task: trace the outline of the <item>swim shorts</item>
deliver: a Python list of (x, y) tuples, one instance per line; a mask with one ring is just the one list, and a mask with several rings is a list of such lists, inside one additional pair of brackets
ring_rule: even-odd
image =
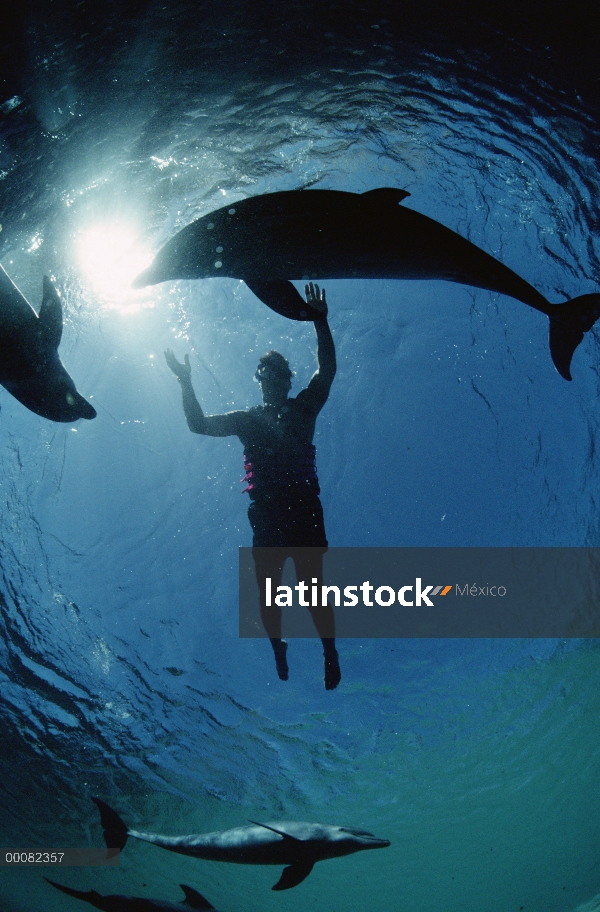
[(282, 499), (255, 499), (249, 506), (248, 515), (253, 531), (253, 547), (310, 547), (327, 548), (328, 544), (325, 532), (323, 512), (319, 498), (316, 496), (299, 501)]

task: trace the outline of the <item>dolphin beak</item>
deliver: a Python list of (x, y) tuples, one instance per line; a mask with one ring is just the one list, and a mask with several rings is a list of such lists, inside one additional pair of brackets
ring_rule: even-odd
[(389, 840), (380, 838), (367, 831), (349, 828), (345, 828), (347, 832), (350, 832), (361, 844), (361, 848), (365, 849), (376, 848), (382, 848), (389, 847), (391, 844)]
[(391, 845), (390, 841), (385, 839), (381, 839), (373, 836), (372, 838), (362, 837), (363, 842), (362, 848), (367, 849), (385, 848)]
[(85, 419), (91, 420), (97, 416), (97, 412), (87, 400), (83, 399), (80, 403), (81, 409), (81, 417)]
[(68, 392), (66, 399), (68, 404), (71, 408), (70, 412), (65, 417), (57, 419), (68, 422), (75, 421), (84, 418), (90, 420), (96, 417), (97, 413), (93, 407), (84, 397), (77, 393), (74, 396)]
[(142, 288), (152, 284), (157, 284), (153, 279), (152, 271), (153, 273), (153, 265), (144, 270), (133, 280), (132, 285), (133, 288)]

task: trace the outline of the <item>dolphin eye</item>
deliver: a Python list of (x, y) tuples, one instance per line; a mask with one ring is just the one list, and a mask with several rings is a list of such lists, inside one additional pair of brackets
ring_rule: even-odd
[(67, 402), (72, 407), (75, 403), (75, 399), (71, 393), (67, 392), (65, 397)]

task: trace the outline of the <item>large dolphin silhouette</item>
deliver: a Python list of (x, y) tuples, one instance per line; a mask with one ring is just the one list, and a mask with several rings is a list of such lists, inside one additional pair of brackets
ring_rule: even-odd
[(135, 288), (171, 280), (223, 276), (242, 279), (268, 307), (293, 320), (313, 320), (315, 315), (288, 280), (354, 278), (447, 280), (506, 294), (549, 316), (550, 323), (550, 351), (557, 371), (569, 381), (572, 354), (600, 314), (600, 294), (588, 294), (555, 306), (524, 279), (469, 241), (429, 217), (399, 205), (410, 194), (402, 189), (380, 188), (360, 194), (327, 190), (284, 191), (248, 198), (215, 211), (195, 221), (177, 233), (157, 254), (151, 266), (134, 279)]
[(107, 847), (122, 849), (130, 836), (178, 853), (203, 859), (245, 864), (273, 865), (286, 865), (279, 881), (273, 886), (272, 890), (285, 890), (298, 885), (309, 875), (315, 863), (322, 860), (348, 855), (363, 850), (390, 846), (389, 840), (380, 839), (361, 829), (301, 822), (279, 822), (264, 824), (252, 822), (252, 826), (243, 826), (224, 831), (173, 837), (144, 833), (129, 829), (117, 813), (99, 799), (93, 798), (99, 809)]
[(80, 418), (93, 419), (97, 411), (78, 393), (72, 380), (62, 364), (57, 351), (62, 335), (62, 308), (57, 292), (48, 278), (43, 277), (43, 297), (39, 316), (0, 265), (0, 382), (11, 394), (31, 411), (56, 422), (73, 422)]
[(97, 908), (109, 912), (190, 912), (190, 909), (201, 910), (205, 912), (216, 912), (210, 902), (194, 889), (183, 884), (179, 885), (185, 894), (185, 899), (181, 902), (173, 902), (148, 899), (140, 897), (130, 897), (118, 894), (102, 895), (95, 890), (81, 891), (61, 885), (47, 878), (43, 878), (52, 886), (66, 894), (87, 902)]

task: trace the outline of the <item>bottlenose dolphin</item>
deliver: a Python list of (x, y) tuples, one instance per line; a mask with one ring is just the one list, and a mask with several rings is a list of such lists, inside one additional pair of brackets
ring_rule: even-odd
[(226, 206), (195, 221), (177, 233), (157, 254), (152, 264), (133, 281), (136, 288), (176, 279), (195, 279), (221, 276), (242, 279), (268, 307), (293, 320), (314, 320), (314, 314), (288, 280), (352, 278), (376, 279), (430, 279), (451, 281), (506, 294), (549, 316), (550, 323), (550, 350), (556, 369), (569, 381), (572, 354), (600, 314), (600, 294), (587, 294), (555, 306), (524, 279), (469, 241), (429, 217), (399, 205), (410, 194), (402, 189), (380, 188), (360, 194), (327, 190), (282, 191), (249, 198)]
[(279, 881), (273, 886), (272, 890), (286, 890), (302, 882), (310, 873), (315, 863), (322, 860), (348, 855), (363, 850), (390, 846), (389, 840), (378, 838), (366, 831), (352, 828), (301, 822), (278, 822), (263, 824), (251, 821), (252, 826), (243, 826), (224, 831), (173, 837), (144, 833), (129, 829), (117, 813), (99, 799), (93, 798), (100, 811), (105, 840), (108, 848), (123, 848), (129, 836), (181, 854), (211, 860), (245, 864), (274, 865), (286, 865)]
[(148, 899), (140, 897), (130, 897), (118, 894), (108, 895), (103, 896), (94, 890), (84, 891), (76, 890), (59, 884), (47, 878), (43, 878), (52, 886), (66, 894), (82, 900), (105, 912), (187, 912), (191, 909), (200, 910), (204, 912), (215, 912), (214, 907), (199, 893), (192, 888), (183, 884), (179, 885), (185, 894), (185, 899), (181, 902), (173, 902)]
[(80, 418), (93, 419), (97, 411), (78, 393), (72, 380), (62, 364), (57, 351), (62, 335), (62, 309), (59, 296), (48, 278), (43, 277), (43, 297), (39, 316), (9, 277), (0, 265), (0, 382), (13, 396), (34, 413), (57, 422), (73, 422)]

